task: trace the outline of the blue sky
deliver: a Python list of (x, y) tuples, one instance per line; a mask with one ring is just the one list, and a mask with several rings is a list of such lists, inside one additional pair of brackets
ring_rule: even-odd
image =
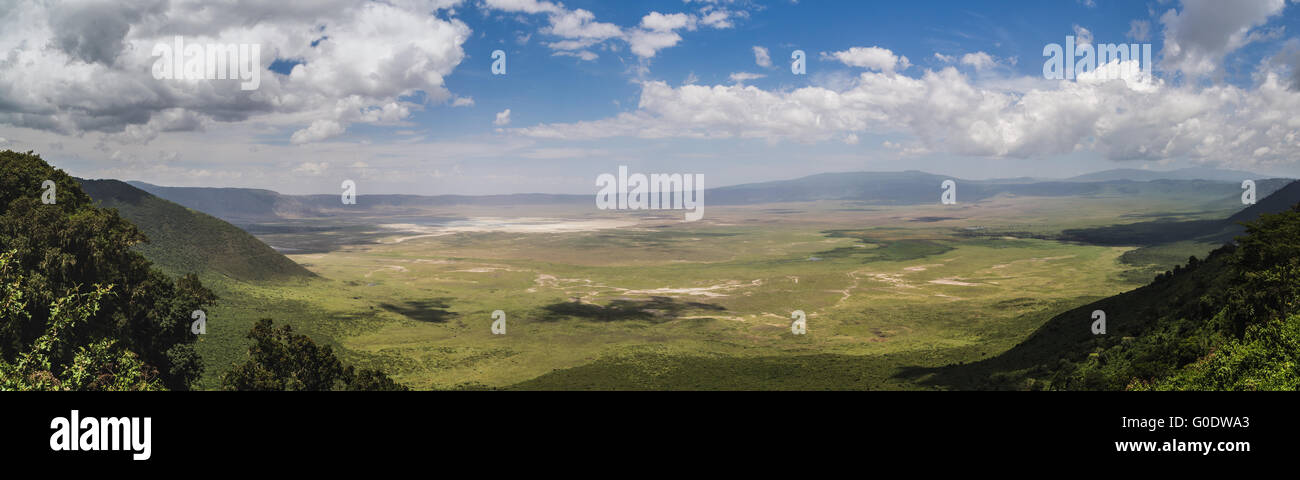
[[(140, 180), (168, 185), (265, 187), (288, 193), (333, 192), (341, 179), (353, 179), (371, 192), (432, 194), (591, 193), (595, 176), (626, 165), (643, 172), (704, 173), (712, 186), (791, 178), (824, 172), (917, 169), (967, 178), (1068, 176), (1109, 168), (1225, 167), (1298, 177), (1300, 26), (1294, 0), (1242, 0), (1229, 9), (1215, 0), (1151, 1), (820, 1), (670, 0), (652, 1), (430, 0), (279, 2), (251, 7), (237, 1), (10, 2), (0, 21), (15, 27), (0, 34), (0, 112), (0, 148), (34, 149), (75, 175)], [(252, 43), (260, 46), (261, 87), (243, 92), (232, 79), (162, 80), (148, 76), (154, 46), (177, 35), (207, 44)], [(1108, 81), (1054, 81), (1043, 78), (1043, 47), (1071, 34), (1096, 43), (1150, 43), (1155, 54), (1155, 77), (1126, 76)], [(793, 50), (807, 52), (807, 76), (789, 72)], [(507, 75), (492, 75), (491, 51), (507, 52)]]

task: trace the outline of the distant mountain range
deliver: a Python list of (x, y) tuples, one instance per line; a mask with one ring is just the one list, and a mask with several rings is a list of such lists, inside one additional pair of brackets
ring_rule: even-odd
[(336, 216), (354, 213), (359, 210), (372, 213), (410, 208), (463, 205), (502, 205), (587, 203), (592, 201), (589, 195), (519, 194), (511, 195), (473, 196), (453, 195), (431, 196), (405, 195), (358, 195), (356, 208), (342, 208), (339, 195), (285, 195), (270, 190), (237, 188), (168, 187), (133, 181), (126, 183), (149, 193), (192, 209), (204, 212), (233, 223), (242, 225), (285, 218), (315, 218)]
[[(170, 274), (177, 275), (188, 273), (213, 273), (244, 281), (274, 280), (295, 277), (310, 277), (314, 274), (274, 250), (256, 238), (235, 226), (207, 214), (184, 207), (117, 180), (79, 180), (82, 190), (94, 200), (99, 208), (116, 208), (121, 216), (135, 225), (147, 236), (150, 241), (137, 247), (144, 256)], [(229, 197), (230, 201), (238, 201), (241, 195), (223, 192), (218, 196)]]
[[(1027, 178), (968, 180), (918, 171), (825, 173), (795, 179), (730, 186), (708, 189), (705, 194), (706, 205), (742, 205), (830, 200), (859, 202), (866, 205), (916, 205), (936, 202), (939, 197), (941, 182), (951, 179), (957, 181), (959, 202), (974, 202), (1000, 195), (1048, 196), (1142, 195), (1194, 191), (1205, 193), (1208, 202), (1239, 195), (1241, 180), (1256, 179), (1258, 198), (1263, 198), (1290, 182), (1241, 171), (1189, 168), (1164, 172), (1132, 169), (1116, 169), (1060, 180), (1042, 180)], [(348, 215), (397, 213), (405, 209), (467, 205), (519, 205), (584, 204), (592, 202), (594, 193), (589, 195), (525, 194), (479, 196), (451, 195), (426, 196), (414, 195), (358, 195), (356, 207), (342, 208), (339, 195), (287, 195), (261, 189), (188, 187), (164, 187), (141, 182), (127, 182), (133, 186), (159, 197), (239, 225), (245, 225), (282, 219), (318, 218)]]
[(1065, 181), (1078, 182), (1096, 182), (1128, 180), (1133, 181), (1178, 180), (1203, 180), (1233, 182), (1239, 183), (1244, 180), (1249, 179), (1257, 180), (1272, 177), (1244, 171), (1194, 167), (1167, 171), (1157, 171), (1138, 169), (1115, 169), (1092, 173), (1069, 178)]

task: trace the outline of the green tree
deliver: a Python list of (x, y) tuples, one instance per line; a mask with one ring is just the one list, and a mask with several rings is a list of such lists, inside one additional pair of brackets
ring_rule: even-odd
[[(30, 350), (20, 353), (12, 364), (0, 359), (0, 390), (96, 390), (111, 391), (134, 390), (160, 390), (164, 387), (157, 377), (156, 370), (142, 362), (135, 353), (119, 348), (114, 340), (102, 339), (88, 345), (72, 345), (71, 339), (77, 338), (76, 331), (85, 327), (87, 323), (99, 310), (102, 299), (112, 295), (112, 287), (95, 285), (88, 293), (63, 296), (49, 305), (46, 328), (32, 344)], [(24, 294), (25, 278), (13, 268), (13, 252), (0, 253), (0, 323), (26, 322), (31, 316)], [(70, 347), (74, 352), (69, 362), (60, 362), (54, 353)]]
[(1297, 312), (1297, 304), (1300, 300), (1300, 204), (1290, 210), (1277, 214), (1264, 214), (1257, 221), (1246, 224), (1248, 234), (1237, 238), (1238, 247), (1234, 259), (1236, 278), (1228, 294), (1228, 327), (1235, 336), (1240, 337), (1251, 324), (1283, 319)]
[(378, 370), (363, 369), (358, 372), (349, 366), (345, 366), (335, 357), (331, 346), (319, 346), (308, 336), (293, 333), (292, 326), (274, 327), (271, 319), (261, 319), (251, 330), (247, 337), (254, 340), (248, 351), (249, 359), (244, 363), (236, 366), (222, 377), (223, 388), (228, 390), (289, 391), (368, 390), (394, 391), (406, 389)]
[[(11, 252), (11, 265), (26, 278), (20, 285), (22, 303), (28, 315), (7, 317), (0, 325), (0, 361), (14, 362), (47, 333), (54, 311), (40, 306), (53, 305), (64, 297), (94, 293), (94, 285), (114, 285), (113, 294), (97, 298), (97, 307), (79, 328), (68, 330), (45, 352), (52, 365), (71, 365), (78, 354), (89, 355), (95, 350), (84, 350), (105, 340), (124, 351), (135, 352), (143, 364), (157, 369), (157, 380), (170, 389), (187, 389), (203, 370), (193, 344), (196, 338), (189, 332), (190, 312), (210, 307), (217, 298), (191, 275), (174, 282), (131, 247), (148, 240), (135, 226), (120, 217), (114, 209), (98, 209), (71, 176), (46, 164), (37, 154), (0, 151), (0, 251)], [(57, 203), (48, 205), (41, 202), (42, 184), (47, 180), (54, 181)]]

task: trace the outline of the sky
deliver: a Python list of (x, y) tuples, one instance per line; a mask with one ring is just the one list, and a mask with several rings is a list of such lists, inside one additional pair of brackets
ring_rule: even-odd
[[(596, 177), (626, 164), (632, 172), (703, 174), (709, 187), (794, 178), (826, 172), (921, 170), (968, 179), (1020, 177), (1060, 178), (1111, 168), (1169, 169), (1194, 166), (1242, 169), (1269, 175), (1300, 177), (1300, 8), (1296, 0), (831, 1), (751, 0), (553, 1), (533, 0), (87, 0), (65, 1), (0, 0), (0, 149), (32, 150), (76, 177), (147, 181), (158, 185), (265, 188), (291, 194), (339, 192), (342, 180), (355, 180), (359, 193), (453, 194), (594, 193)], [(249, 78), (176, 78), (159, 75), (160, 45), (171, 46), (179, 35), (186, 45), (257, 45), (257, 88), (246, 89)], [(1081, 44), (1150, 44), (1149, 72), (1120, 63), (1068, 79), (1046, 78), (1044, 49), (1071, 36)], [(805, 52), (805, 73), (792, 72), (793, 52)], [(493, 51), (504, 52), (504, 72), (495, 72)]]

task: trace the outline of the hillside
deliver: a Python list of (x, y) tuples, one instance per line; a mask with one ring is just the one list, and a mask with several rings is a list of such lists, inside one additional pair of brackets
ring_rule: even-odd
[(135, 181), (127, 182), (130, 186), (176, 204), (234, 223), (249, 222), (286, 217), (300, 217), (315, 216), (317, 212), (296, 199), (270, 190), (237, 188), (173, 187), (165, 187)]
[(99, 207), (117, 209), (120, 215), (137, 226), (150, 241), (135, 247), (156, 265), (174, 275), (211, 272), (244, 281), (259, 281), (298, 277), (309, 277), (313, 274), (244, 231), (215, 217), (183, 207), (122, 182), (114, 180), (79, 180), (82, 190), (92, 198)]
[[(1300, 204), (1274, 213), (1269, 211), (1295, 198), (1298, 182), (1233, 218), (1254, 218), (1241, 237), (1211, 253), (1205, 260), (1190, 258), (1186, 264), (1158, 277), (1149, 286), (1093, 302), (1053, 317), (1022, 343), (994, 358), (976, 363), (933, 369), (914, 368), (905, 375), (934, 385), (966, 389), (1009, 388), (1087, 390), (1146, 389), (1247, 390), (1300, 389)], [(1105, 335), (1092, 334), (1093, 311), (1104, 311), (1108, 327)]]
[(1225, 223), (1229, 225), (1237, 225), (1241, 222), (1256, 221), (1262, 214), (1278, 213), (1283, 212), (1300, 202), (1300, 181), (1289, 183), (1284, 187), (1266, 196), (1261, 196), (1255, 205), (1246, 208), (1226, 220)]

